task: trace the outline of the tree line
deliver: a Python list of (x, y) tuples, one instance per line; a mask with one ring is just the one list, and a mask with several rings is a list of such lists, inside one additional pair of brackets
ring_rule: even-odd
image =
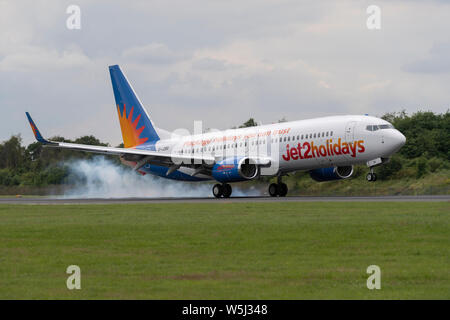
[[(409, 115), (405, 111), (394, 113), (387, 113), (382, 118), (390, 122), (406, 136), (406, 143), (400, 151), (394, 155), (389, 163), (376, 169), (380, 179), (400, 179), (406, 177), (414, 177), (419, 178), (428, 173), (450, 169), (450, 113), (436, 114), (432, 112), (419, 112)], [(37, 142), (33, 142), (27, 146), (23, 146), (20, 135), (14, 135), (9, 139), (0, 143), (0, 186), (42, 186), (68, 183), (69, 167), (69, 161), (77, 159), (91, 159), (95, 154), (67, 150), (48, 148)], [(60, 136), (54, 137), (49, 140), (82, 144), (107, 146), (110, 144), (99, 141), (96, 137), (91, 135), (81, 137), (72, 141)], [(239, 127), (257, 126), (257, 122), (251, 118)], [(111, 157), (112, 161), (120, 162), (117, 157)]]

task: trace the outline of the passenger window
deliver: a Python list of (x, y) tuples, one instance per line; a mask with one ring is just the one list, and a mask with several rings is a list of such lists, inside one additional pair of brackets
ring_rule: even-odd
[(331, 131), (330, 134), (330, 136), (333, 136), (333, 131)]
[(287, 141), (290, 141), (290, 137), (289, 138), (288, 136)]
[(316, 133), (314, 133), (314, 138), (316, 138)]

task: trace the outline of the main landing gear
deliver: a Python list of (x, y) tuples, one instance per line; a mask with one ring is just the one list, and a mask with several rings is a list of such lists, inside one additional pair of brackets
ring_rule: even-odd
[(223, 197), (224, 198), (228, 198), (231, 196), (232, 192), (232, 188), (229, 184), (225, 183), (223, 184), (215, 184), (213, 187), (212, 192), (213, 190), (213, 195), (217, 198)]
[(377, 179), (377, 175), (373, 172), (373, 168), (371, 167), (370, 166), (370, 171), (366, 176), (366, 180), (369, 182), (375, 182)]
[(279, 196), (280, 197), (284, 197), (287, 195), (288, 189), (287, 185), (281, 181), (281, 176), (278, 176), (277, 179), (277, 183), (273, 183), (269, 185), (269, 187), (268, 191), (270, 196), (273, 197)]

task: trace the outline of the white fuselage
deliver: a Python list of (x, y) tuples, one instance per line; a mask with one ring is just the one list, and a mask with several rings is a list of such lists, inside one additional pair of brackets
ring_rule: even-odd
[[(270, 168), (261, 169), (261, 175), (272, 176), (293, 171), (306, 170), (336, 166), (344, 166), (364, 163), (376, 159), (387, 159), (405, 143), (405, 137), (388, 122), (379, 118), (368, 116), (348, 115), (346, 116), (335, 116), (288, 122), (237, 129), (233, 129), (217, 132), (212, 132), (188, 136), (175, 136), (171, 139), (161, 140), (156, 143), (156, 151), (199, 156), (206, 155), (221, 159), (232, 157), (248, 156), (254, 158), (269, 158), (271, 163)], [(195, 169), (182, 167), (178, 171), (191, 175)], [(198, 178), (212, 178), (205, 175), (199, 175)]]

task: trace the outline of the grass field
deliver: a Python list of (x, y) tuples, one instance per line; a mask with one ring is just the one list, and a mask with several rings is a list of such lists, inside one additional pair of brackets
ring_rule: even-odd
[[(7, 299), (286, 299), (450, 299), (450, 203), (280, 203), (187, 204), (97, 205), (36, 206), (0, 205), (0, 299)], [(73, 264), (81, 266), (81, 290), (66, 289), (66, 267)], [(374, 264), (381, 267), (381, 290), (368, 290), (366, 268)]]

